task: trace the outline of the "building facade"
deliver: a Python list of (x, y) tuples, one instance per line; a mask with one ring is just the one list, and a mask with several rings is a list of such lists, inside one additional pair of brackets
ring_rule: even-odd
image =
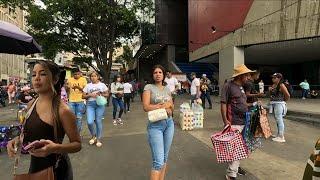
[[(20, 55), (6, 54), (4, 54), (0, 53), (0, 82), (2, 82), (2, 84), (8, 84), (10, 80), (11, 81), (27, 80), (27, 76), (26, 69), (27, 69), (26, 65), (24, 61), (25, 57)], [(25, 24), (25, 15), (23, 10), (16, 8), (10, 8), (12, 7), (4, 8), (0, 7), (0, 19), (1, 21), (5, 21), (13, 24), (17, 26), (21, 29), (24, 30), (26, 29)]]
[(239, 64), (247, 64), (250, 68), (260, 70), (262, 77), (269, 86), (271, 82), (270, 75), (275, 72), (280, 72), (293, 84), (297, 85), (306, 78), (310, 84), (316, 85), (320, 85), (320, 53), (318, 49), (320, 46), (320, 0), (298, 0), (294, 1), (286, 0), (271, 1), (249, 0), (240, 0), (218, 1), (204, 0), (200, 1), (196, 0), (189, 0), (188, 9), (189, 18), (188, 22), (189, 34), (189, 58), (190, 62), (194, 62), (213, 63), (219, 66), (219, 81), (221, 86), (225, 80), (230, 78), (233, 72), (233, 68)]

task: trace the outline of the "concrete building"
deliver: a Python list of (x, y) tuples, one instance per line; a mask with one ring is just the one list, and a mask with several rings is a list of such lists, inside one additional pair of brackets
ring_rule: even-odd
[(219, 84), (221, 84), (232, 75), (232, 70), (236, 65), (244, 63), (249, 65), (252, 69), (258, 69), (263, 72), (263, 78), (267, 79), (267, 84), (271, 83), (270, 74), (277, 72), (281, 72), (293, 84), (297, 84), (305, 78), (307, 78), (311, 84), (320, 84), (320, 51), (318, 50), (320, 46), (320, 34), (319, 30), (320, 26), (320, 0), (282, 0), (276, 1), (242, 0), (218, 1), (205, 0), (201, 1), (193, 0), (189, 0), (188, 8), (189, 14), (189, 54), (190, 62), (198, 62), (215, 63), (219, 68)]
[[(153, 65), (157, 64), (161, 64), (167, 69), (174, 71), (176, 71), (176, 67), (175, 62), (188, 62), (187, 39), (188, 41), (188, 14), (188, 1), (170, 0), (155, 0), (155, 23), (152, 27), (152, 23), (147, 27), (142, 27), (142, 45), (134, 56), (137, 60), (136, 67), (136, 74), (140, 80), (146, 79), (147, 80), (151, 78), (151, 73), (150, 71)], [(143, 70), (148, 69), (148, 72)]]
[[(27, 77), (26, 69), (27, 69), (24, 59), (25, 57), (20, 55), (4, 54), (0, 54), (0, 80), (3, 84), (7, 84), (9, 81), (18, 80), (25, 80)], [(12, 7), (5, 8), (1, 8), (0, 6), (0, 20), (8, 22), (13, 24), (24, 30), (26, 29), (25, 24), (25, 16), (24, 11), (18, 8), (10, 8)]]

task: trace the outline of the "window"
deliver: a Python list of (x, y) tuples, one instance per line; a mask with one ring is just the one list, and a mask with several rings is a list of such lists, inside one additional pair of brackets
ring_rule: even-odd
[(15, 15), (15, 9), (13, 7), (9, 7), (9, 14), (10, 16)]

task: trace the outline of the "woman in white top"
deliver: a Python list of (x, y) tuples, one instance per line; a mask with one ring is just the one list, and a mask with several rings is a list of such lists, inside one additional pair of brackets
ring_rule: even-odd
[(128, 112), (130, 112), (130, 101), (132, 97), (133, 88), (132, 84), (128, 83), (131, 81), (128, 80), (127, 79), (123, 85), (124, 89), (124, 103), (125, 113)]
[[(91, 83), (87, 84), (83, 90), (83, 97), (88, 100), (87, 101), (86, 106), (87, 104), (87, 121), (89, 130), (92, 137), (89, 141), (89, 144), (92, 145), (96, 143), (97, 148), (102, 146), (101, 140), (103, 127), (102, 126), (102, 118), (104, 114), (105, 109), (105, 105), (98, 105), (96, 101), (97, 97), (98, 96), (102, 96), (106, 97), (110, 94), (108, 94), (108, 90), (105, 84), (100, 82), (99, 80), (99, 76), (97, 72), (92, 72), (90, 75)], [(94, 123), (96, 124), (96, 130), (95, 132)]]
[[(120, 75), (116, 75), (118, 76), (115, 76), (114, 80), (111, 84), (112, 101), (113, 107), (113, 125), (117, 125), (117, 123), (121, 124), (122, 125), (123, 123), (121, 119), (122, 113), (123, 115), (124, 107), (123, 97), (124, 93), (124, 88), (121, 82), (122, 80), (121, 76)], [(120, 107), (120, 111), (119, 112), (117, 120), (116, 118), (117, 108), (118, 106)]]

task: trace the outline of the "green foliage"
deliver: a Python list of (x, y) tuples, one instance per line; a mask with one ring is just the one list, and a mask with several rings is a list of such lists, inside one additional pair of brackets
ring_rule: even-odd
[(153, 4), (152, 0), (42, 0), (44, 6), (39, 6), (32, 4), (33, 0), (0, 0), (0, 5), (18, 6), (26, 9), (28, 13), (27, 20), (30, 32), (43, 47), (45, 57), (51, 59), (60, 51), (73, 52), (81, 57), (83, 53), (92, 54), (97, 64), (98, 71), (108, 82), (112, 61), (112, 55), (115, 48), (121, 46), (120, 39), (129, 39), (138, 33), (140, 28), (138, 19), (137, 12), (149, 13), (153, 11)]
[(142, 33), (141, 34), (143, 42), (141, 43), (146, 44), (152, 44), (156, 42), (156, 31), (155, 24), (152, 24), (148, 22), (143, 22), (142, 24), (141, 22), (141, 27), (142, 31), (141, 31)]
[(130, 63), (133, 59), (133, 55), (132, 51), (128, 45), (124, 45), (123, 48), (123, 54), (117, 57), (115, 61), (117, 63), (122, 63), (122, 64), (126, 62), (126, 63)]

